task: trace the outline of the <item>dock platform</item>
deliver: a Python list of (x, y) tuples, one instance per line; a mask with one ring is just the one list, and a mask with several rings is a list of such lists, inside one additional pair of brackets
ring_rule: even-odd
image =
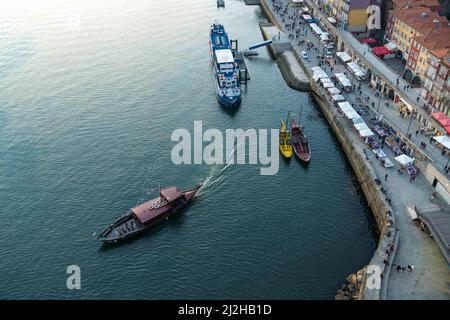
[(234, 53), (234, 57), (237, 64), (238, 64), (239, 72), (241, 78), (241, 82), (247, 83), (245, 82), (249, 80), (250, 80), (250, 75), (245, 57), (243, 53), (239, 51), (235, 51)]

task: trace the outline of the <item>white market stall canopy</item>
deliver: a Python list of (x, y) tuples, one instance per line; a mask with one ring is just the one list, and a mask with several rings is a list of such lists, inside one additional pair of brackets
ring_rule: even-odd
[(311, 28), (316, 34), (321, 35), (323, 32), (319, 26), (316, 25), (318, 24), (312, 23), (310, 25)]
[(337, 95), (332, 95), (332, 100), (336, 102), (345, 101), (345, 100), (344, 96), (343, 96), (339, 94), (335, 94)]
[(345, 101), (346, 102), (342, 102), (338, 103), (339, 108), (340, 108), (347, 118), (352, 119), (358, 117), (360, 117), (358, 113), (353, 109), (349, 102)]
[(302, 15), (302, 18), (305, 20), (310, 20), (313, 18), (309, 15), (305, 14), (306, 15)]
[(366, 124), (365, 123), (362, 117), (357, 117), (359, 118), (353, 118), (352, 120), (354, 124), (364, 124), (362, 123)]
[(369, 129), (367, 130), (363, 130), (359, 131), (360, 136), (363, 137), (367, 137), (372, 136), (374, 135), (372, 131)]
[(323, 78), (328, 78), (328, 76), (326, 72), (321, 68), (317, 66), (316, 67), (312, 67), (311, 70), (313, 70), (313, 77), (314, 81), (318, 81), (316, 80)]
[(332, 83), (331, 78), (330, 80), (327, 76), (326, 78), (324, 77), (319, 79), (321, 80), (320, 81), (322, 84), (327, 83)]
[(329, 38), (327, 34), (323, 34), (323, 32), (320, 36), (320, 40), (323, 41), (329, 41)]
[(335, 87), (331, 88), (327, 88), (328, 92), (333, 95), (337, 95), (341, 94), (341, 91)]
[(365, 76), (365, 72), (363, 71), (359, 65), (353, 62), (349, 62), (351, 63), (347, 63), (348, 68), (350, 69), (353, 74), (355, 74), (356, 77), (363, 77)]
[(336, 52), (336, 55), (339, 59), (345, 63), (351, 61), (351, 57), (345, 52)]
[(330, 23), (335, 24), (337, 22), (335, 18), (331, 17), (329, 17), (327, 18)]
[(346, 109), (350, 109), (354, 110), (348, 101), (343, 101), (345, 102), (338, 103), (338, 105), (341, 110)]
[(321, 85), (325, 88), (335, 88), (335, 85), (332, 83), (330, 82), (326, 82)]
[(351, 82), (346, 76), (344, 73), (336, 73), (335, 76), (341, 85), (345, 87), (350, 87), (352, 86)]
[(446, 136), (436, 136), (432, 138), (435, 140), (446, 148), (449, 149), (450, 149), (450, 137)]
[(402, 154), (394, 158), (396, 161), (402, 165), (406, 165), (410, 164), (415, 160), (404, 154)]
[(366, 130), (370, 130), (370, 129), (367, 125), (367, 124), (363, 122), (364, 123), (355, 123), (354, 126), (358, 131)]

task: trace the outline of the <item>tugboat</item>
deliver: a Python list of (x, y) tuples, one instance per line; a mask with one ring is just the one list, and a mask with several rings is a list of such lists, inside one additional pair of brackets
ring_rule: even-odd
[(302, 125), (298, 125), (294, 119), (291, 119), (291, 131), (292, 143), (294, 152), (299, 159), (307, 163), (310, 161), (311, 153), (310, 145), (306, 136), (304, 132), (304, 128)]
[(96, 239), (103, 242), (109, 243), (113, 243), (133, 237), (150, 227), (169, 219), (172, 216), (184, 209), (201, 187), (200, 183), (197, 187), (181, 192), (175, 187), (169, 187), (160, 190), (160, 196), (147, 202), (141, 204), (133, 208), (125, 215), (120, 218), (100, 232)]
[(228, 36), (223, 25), (214, 23), (211, 27), (210, 34), (210, 38), (209, 42), (214, 82), (215, 86), (216, 96), (221, 105), (229, 108), (233, 108), (239, 106), (241, 102), (241, 92), (238, 65), (235, 61)]

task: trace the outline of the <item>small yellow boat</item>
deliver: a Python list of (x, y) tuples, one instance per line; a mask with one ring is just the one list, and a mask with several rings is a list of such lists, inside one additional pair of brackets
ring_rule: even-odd
[(281, 119), (281, 128), (279, 134), (279, 148), (282, 155), (286, 158), (291, 158), (293, 153), (293, 149), (290, 138), (290, 135), (287, 129), (285, 122)]

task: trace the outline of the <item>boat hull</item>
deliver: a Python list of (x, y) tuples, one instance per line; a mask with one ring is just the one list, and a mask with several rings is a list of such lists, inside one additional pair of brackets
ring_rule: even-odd
[(281, 153), (283, 157), (287, 158), (291, 158), (293, 154), (293, 151), (291, 146), (289, 149), (289, 145), (285, 146), (284, 145), (280, 145), (280, 153)]
[(291, 158), (293, 153), (293, 148), (291, 143), (290, 140), (289, 134), (286, 129), (286, 125), (282, 119), (281, 121), (281, 125), (279, 137), (279, 149), (281, 154), (286, 158)]
[(237, 96), (230, 98), (232, 99), (219, 95), (221, 94), (216, 94), (217, 99), (221, 105), (227, 108), (236, 108), (240, 106), (242, 100), (241, 96)]

